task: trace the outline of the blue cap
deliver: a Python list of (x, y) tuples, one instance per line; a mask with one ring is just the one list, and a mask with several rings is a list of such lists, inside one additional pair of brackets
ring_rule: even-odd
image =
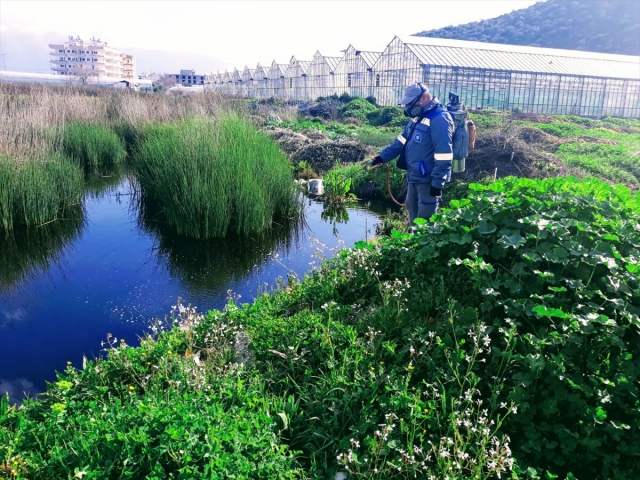
[(428, 87), (418, 81), (406, 87), (403, 98), (400, 100), (399, 105), (406, 105), (410, 103), (420, 96), (424, 93), (429, 93)]

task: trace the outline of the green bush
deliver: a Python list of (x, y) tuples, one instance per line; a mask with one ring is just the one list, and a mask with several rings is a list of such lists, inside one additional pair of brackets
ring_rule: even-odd
[(87, 123), (74, 122), (57, 131), (62, 147), (62, 152), (77, 162), (87, 171), (99, 169), (110, 169), (123, 162), (126, 153), (122, 142), (116, 133), (104, 126), (93, 123)]
[(370, 113), (367, 116), (370, 124), (374, 126), (390, 125), (397, 126), (403, 126), (407, 123), (408, 119), (405, 117), (401, 108), (394, 106), (386, 106)]
[[(527, 463), (565, 473), (570, 471), (579, 478), (636, 478), (638, 471), (640, 413), (637, 405), (640, 353), (638, 334), (640, 295), (638, 256), (640, 244), (640, 199), (623, 186), (611, 187), (601, 181), (568, 179), (507, 179), (488, 186), (473, 184), (470, 198), (452, 202), (452, 210), (436, 217), (429, 234), (418, 238), (396, 236), (380, 258), (380, 268), (398, 278), (409, 278), (419, 293), (440, 277), (447, 289), (447, 297), (457, 300), (460, 310), (487, 320), (495, 357), (504, 357), (504, 345), (494, 341), (497, 332), (512, 327), (517, 337), (510, 373), (505, 381), (505, 392), (519, 407), (518, 413), (506, 422), (517, 458)], [(424, 318), (433, 314), (434, 307), (417, 297), (409, 299), (414, 314)], [(481, 375), (486, 381), (495, 373), (488, 367)]]
[(159, 217), (182, 234), (196, 238), (224, 237), (228, 232), (243, 234), (264, 231), (277, 217), (291, 217), (299, 214), (300, 208), (294, 186), (290, 164), (275, 142), (242, 118), (234, 114), (225, 114), (213, 121), (198, 119), (151, 126), (144, 131), (135, 156), (135, 166), (139, 176), (144, 207), (156, 210)]
[(12, 230), (16, 225), (33, 226), (41, 225), (64, 216), (65, 210), (79, 203), (82, 194), (83, 184), (83, 172), (73, 163), (57, 154), (51, 153), (47, 161), (41, 161), (33, 159), (26, 159), (22, 161), (15, 161), (5, 156), (0, 156), (0, 221), (4, 230)]
[(378, 109), (366, 100), (361, 98), (355, 98), (344, 105), (340, 109), (340, 114), (342, 118), (352, 117), (364, 122), (367, 120), (367, 114), (374, 112)]

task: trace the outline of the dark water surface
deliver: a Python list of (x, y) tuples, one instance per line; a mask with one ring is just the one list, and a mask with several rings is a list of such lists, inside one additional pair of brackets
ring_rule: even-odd
[(85, 200), (84, 213), (80, 207), (65, 214), (65, 220), (0, 239), (0, 393), (8, 391), (14, 401), (27, 391), (31, 396), (45, 390), (45, 381), (55, 380), (55, 370), (62, 371), (68, 361), (81, 368), (83, 354), (89, 358), (100, 354), (101, 344), (108, 332), (134, 346), (153, 318), (163, 318), (180, 297), (201, 311), (223, 308), (227, 301), (229, 290), (240, 296), (240, 303), (251, 301), (259, 290), (274, 286), (278, 277), (285, 277), (291, 269), (299, 275), (310, 270), (317, 248), (324, 249), (324, 257), (333, 256), (331, 249), (342, 244), (348, 247), (372, 234), (380, 215), (361, 206), (348, 207), (349, 221), (335, 224), (321, 218), (323, 203), (305, 198), (306, 224), (280, 229), (267, 236), (247, 239), (230, 238), (223, 241), (194, 241), (166, 231), (157, 222), (139, 217), (130, 193), (130, 177), (122, 176), (101, 189), (99, 184)]

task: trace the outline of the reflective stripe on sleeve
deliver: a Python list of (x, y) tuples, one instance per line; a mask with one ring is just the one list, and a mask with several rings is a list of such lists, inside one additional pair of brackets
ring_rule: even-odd
[(453, 153), (437, 153), (435, 154), (434, 155), (434, 160), (439, 161), (452, 161), (453, 159)]
[(425, 125), (430, 126), (430, 119), (426, 118), (424, 118), (420, 123)]
[(397, 140), (401, 142), (404, 145), (406, 142), (406, 138), (401, 135), (400, 134), (397, 138)]

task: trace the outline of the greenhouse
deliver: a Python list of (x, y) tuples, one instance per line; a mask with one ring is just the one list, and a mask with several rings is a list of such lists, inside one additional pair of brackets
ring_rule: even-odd
[(393, 104), (401, 97), (404, 86), (414, 81), (422, 81), (439, 97), (445, 99), (449, 90), (458, 93), (465, 104), (474, 109), (491, 109), (510, 110), (529, 113), (554, 114), (562, 113), (589, 116), (609, 116), (636, 117), (640, 115), (640, 58), (636, 57), (586, 52), (418, 37), (400, 38), (396, 36), (373, 67), (374, 87), (370, 93), (382, 104)]
[(382, 52), (366, 51), (357, 50), (351, 45), (348, 46), (335, 72), (336, 82), (339, 93), (346, 92), (352, 96), (361, 97), (366, 97), (370, 95), (373, 80), (372, 75), (372, 68), (381, 56)]
[(286, 98), (287, 94), (285, 88), (284, 76), (288, 65), (287, 63), (278, 63), (275, 59), (271, 65), (268, 74), (267, 88), (269, 97)]
[(338, 55), (324, 55), (318, 50), (314, 55), (307, 73), (308, 80), (307, 85), (308, 96), (307, 100), (311, 100), (319, 97), (332, 95), (336, 93), (335, 72), (342, 58), (342, 54)]
[(457, 92), (464, 103), (474, 110), (493, 109), (545, 114), (571, 114), (595, 117), (601, 116), (640, 117), (640, 57), (579, 51), (496, 44), (424, 37), (395, 37), (382, 52), (358, 50), (351, 44), (340, 55), (329, 56), (316, 52), (311, 62), (302, 62), (293, 57), (288, 64), (273, 62), (270, 68), (256, 67), (251, 95), (248, 88), (238, 89), (232, 75), (226, 73), (211, 86), (226, 94), (266, 98), (271, 97), (303, 101), (345, 92), (356, 97), (375, 97), (379, 105), (392, 105), (398, 102), (406, 85), (418, 81), (427, 85), (433, 94), (446, 101), (449, 91)]
[(244, 96), (251, 98), (256, 96), (255, 80), (254, 80), (256, 69), (251, 69), (246, 65), (242, 74), (242, 80), (245, 90)]
[(269, 69), (268, 67), (264, 67), (258, 64), (255, 71), (254, 76), (254, 83), (256, 91), (256, 98), (268, 98), (269, 96), (268, 85)]
[(307, 75), (311, 62), (312, 61), (307, 61), (297, 60), (294, 55), (291, 59), (284, 75), (286, 88), (285, 89), (287, 98), (292, 100), (309, 98), (309, 94), (307, 91)]

